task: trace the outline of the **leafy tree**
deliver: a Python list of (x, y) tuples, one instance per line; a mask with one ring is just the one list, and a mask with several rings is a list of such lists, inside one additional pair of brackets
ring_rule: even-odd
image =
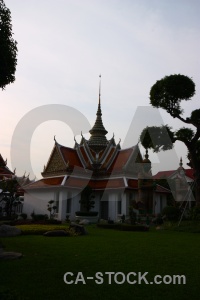
[(172, 128), (167, 125), (159, 127), (154, 126), (152, 127), (146, 127), (142, 132), (140, 136), (140, 141), (145, 148), (152, 148), (154, 152), (171, 149), (176, 141), (180, 141), (184, 143), (188, 150), (188, 157), (189, 161), (188, 165), (193, 168), (196, 185), (195, 190), (196, 204), (200, 207), (200, 109), (193, 110), (189, 117), (183, 118), (183, 110), (181, 107), (181, 100), (191, 100), (195, 93), (195, 84), (192, 79), (184, 75), (178, 74), (173, 75), (167, 76), (157, 82), (151, 87), (150, 94), (150, 103), (153, 107), (165, 109), (172, 117), (181, 120), (184, 124), (192, 125), (194, 129), (183, 127), (176, 131), (173, 131)]
[(22, 203), (19, 199), (19, 197), (17, 193), (19, 185), (16, 179), (9, 179), (5, 180), (2, 180), (0, 183), (1, 194), (0, 192), (1, 197), (0, 204), (4, 203), (3, 207), (3, 211), (1, 212), (5, 212), (8, 217), (11, 217), (14, 213), (15, 215), (15, 209), (17, 206), (18, 205)]
[(5, 89), (5, 86), (15, 81), (15, 74), (17, 62), (17, 43), (13, 38), (11, 19), (11, 12), (6, 6), (3, 0), (0, 0), (0, 88)]
[(93, 191), (92, 189), (88, 184), (83, 190), (81, 194), (81, 200), (79, 202), (83, 207), (86, 211), (87, 212), (88, 212), (94, 207), (95, 201), (93, 199), (96, 197), (93, 195)]
[(50, 219), (53, 219), (54, 218), (57, 207), (54, 203), (56, 202), (54, 200), (50, 200), (49, 202), (48, 200), (47, 209), (48, 210), (50, 215), (49, 214)]

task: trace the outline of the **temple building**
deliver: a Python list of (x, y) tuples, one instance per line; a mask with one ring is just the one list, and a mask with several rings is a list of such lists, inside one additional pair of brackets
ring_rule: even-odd
[(13, 173), (8, 167), (7, 164), (7, 160), (4, 160), (1, 154), (0, 155), (0, 219), (2, 216), (6, 216), (6, 213), (4, 209), (7, 201), (11, 202), (9, 197), (15, 198), (16, 200), (11, 210), (11, 214), (16, 214), (20, 215), (22, 213), (23, 207), (24, 192), (23, 187), (24, 186), (33, 182), (34, 182), (34, 180), (30, 180), (28, 175), (24, 175), (20, 177), (15, 174), (15, 169)]
[(153, 178), (157, 181), (161, 179), (166, 179), (171, 186), (171, 190), (176, 201), (181, 202), (187, 202), (189, 203), (188, 207), (190, 208), (193, 204), (194, 206), (195, 199), (193, 196), (192, 190), (193, 192), (195, 187), (195, 182), (194, 178), (193, 169), (189, 168), (185, 169), (183, 166), (182, 158), (180, 158), (179, 167), (175, 170), (161, 171), (154, 175)]
[(47, 205), (50, 200), (54, 200), (56, 205), (56, 218), (60, 220), (65, 220), (67, 215), (71, 221), (75, 219), (76, 212), (82, 210), (80, 202), (82, 189), (87, 186), (91, 187), (93, 191), (95, 204), (92, 210), (97, 211), (100, 219), (117, 221), (121, 215), (129, 216), (129, 207), (133, 205), (149, 213), (160, 213), (160, 207), (167, 206), (167, 196), (170, 191), (158, 185), (154, 184), (151, 173), (151, 163), (146, 152), (145, 159), (142, 158), (138, 145), (134, 145), (127, 149), (121, 149), (120, 142), (116, 143), (114, 136), (108, 140), (106, 136), (108, 133), (103, 124), (102, 117), (100, 89), (95, 124), (89, 132), (91, 137), (87, 140), (83, 135), (79, 144), (75, 139), (75, 144), (73, 148), (68, 147), (61, 145), (56, 141), (46, 165), (42, 173), (43, 178), (39, 180), (29, 184), (25, 187), (24, 206), (24, 211), (29, 217), (34, 210), (34, 214), (48, 214)]
[(4, 160), (1, 154), (0, 155), (0, 181), (4, 179), (12, 178), (14, 174), (7, 166), (7, 160)]

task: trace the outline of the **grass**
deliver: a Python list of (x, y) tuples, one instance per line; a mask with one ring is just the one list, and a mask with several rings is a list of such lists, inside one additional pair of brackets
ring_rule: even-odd
[(169, 230), (177, 231), (181, 232), (185, 232), (200, 233), (200, 222), (198, 221), (193, 220), (189, 221), (190, 220), (185, 220), (180, 223), (178, 222), (165, 222), (165, 224), (163, 226), (164, 229)]
[[(11, 238), (2, 238), (1, 240), (6, 247), (6, 251), (14, 251), (23, 253), (24, 257), (22, 259), (13, 261), (0, 261), (0, 285), (6, 289), (10, 289), (19, 296), (5, 299), (49, 300), (54, 299), (98, 300), (105, 299), (111, 300), (142, 299), (155, 300), (159, 299), (166, 300), (170, 299), (174, 300), (199, 299), (200, 287), (199, 283), (200, 279), (200, 257), (199, 253), (200, 245), (200, 235), (192, 233), (162, 230), (158, 231), (140, 232), (126, 232), (100, 229), (90, 224), (87, 229), (89, 233), (87, 236), (73, 237), (53, 237), (49, 238), (36, 235), (27, 235)], [(187, 281), (186, 285), (151, 285), (139, 284), (131, 285), (127, 283), (118, 285), (113, 282), (109, 285), (107, 276), (105, 275), (103, 284), (97, 284), (92, 280), (86, 280), (86, 284), (81, 283), (68, 285), (63, 282), (63, 275), (67, 272), (73, 272), (75, 281), (78, 272), (82, 272), (85, 278), (90, 276), (94, 276), (96, 272), (122, 272), (126, 274), (130, 272), (149, 272), (147, 277), (149, 281), (157, 274), (164, 275), (172, 275), (181, 274), (186, 276)]]

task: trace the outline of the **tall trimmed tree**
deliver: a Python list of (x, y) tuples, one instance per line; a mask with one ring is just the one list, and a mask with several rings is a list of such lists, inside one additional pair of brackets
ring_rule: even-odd
[[(195, 93), (195, 84), (192, 79), (184, 75), (178, 74), (173, 75), (167, 76), (157, 82), (151, 87), (150, 94), (150, 103), (153, 107), (165, 109), (173, 118), (181, 120), (185, 124), (194, 126), (194, 129), (183, 127), (176, 131), (174, 131), (167, 125), (159, 127), (154, 126), (152, 127), (146, 127), (142, 132), (140, 136), (141, 144), (146, 148), (152, 148), (154, 152), (171, 149), (176, 141), (180, 141), (184, 143), (188, 150), (188, 157), (189, 161), (188, 165), (193, 168), (195, 181), (196, 185), (195, 190), (196, 205), (200, 207), (200, 109), (193, 110), (189, 117), (183, 118), (183, 110), (181, 107), (181, 100), (191, 100)], [(165, 138), (167, 132), (172, 142)], [(156, 136), (153, 143), (151, 136)]]
[(17, 43), (13, 38), (11, 19), (11, 12), (6, 6), (3, 0), (0, 0), (0, 87), (3, 91), (5, 88), (5, 86), (15, 81), (15, 74), (17, 62)]

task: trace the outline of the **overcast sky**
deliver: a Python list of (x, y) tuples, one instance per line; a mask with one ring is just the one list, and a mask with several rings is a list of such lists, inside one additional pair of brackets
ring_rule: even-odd
[[(96, 116), (98, 97), (99, 74), (102, 74), (102, 101), (103, 123), (108, 132), (108, 140), (115, 133), (116, 143), (121, 138), (122, 145), (136, 110), (138, 106), (149, 106), (149, 92), (152, 85), (158, 80), (167, 75), (180, 73), (192, 77), (196, 85), (196, 94), (192, 101), (184, 103), (185, 116), (190, 114), (193, 109), (199, 108), (200, 82), (200, 64), (199, 60), (200, 46), (200, 0), (194, 0), (88, 0), (5, 0), (5, 4), (11, 11), (14, 37), (18, 43), (18, 62), (15, 82), (7, 87), (5, 91), (0, 91), (1, 108), (0, 152), (8, 161), (8, 166), (12, 169), (10, 157), (11, 142), (13, 133), (20, 119), (30, 111), (38, 106), (50, 104), (63, 104), (71, 106), (80, 111), (89, 121), (93, 126)], [(59, 143), (73, 148), (74, 142), (74, 137), (71, 129), (63, 122), (54, 120), (45, 122), (36, 128), (31, 140), (31, 160), (34, 173), (39, 177), (45, 163), (46, 164), (54, 144), (54, 134)], [(185, 125), (173, 119), (161, 110), (163, 122), (177, 129)], [(178, 143), (176, 149), (177, 157), (183, 156), (184, 167), (187, 161), (185, 145)], [(173, 169), (179, 167), (169, 158), (161, 169)], [(28, 169), (22, 164), (21, 170), (17, 168), (17, 174), (22, 175)], [(154, 162), (158, 162), (158, 157), (154, 155), (150, 158)], [(137, 137), (140, 133), (135, 126), (134, 130)], [(76, 136), (78, 142), (81, 136)], [(144, 113), (143, 120), (147, 119)]]

